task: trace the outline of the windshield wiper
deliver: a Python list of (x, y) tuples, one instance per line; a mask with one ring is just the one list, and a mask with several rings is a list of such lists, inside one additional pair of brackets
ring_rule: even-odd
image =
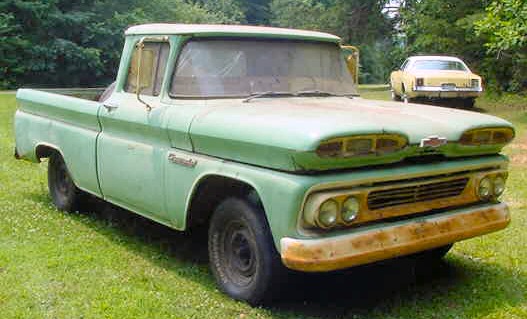
[(347, 97), (351, 98), (355, 96), (359, 96), (360, 95), (351, 93), (343, 94), (339, 94), (326, 91), (316, 90), (302, 90), (304, 91), (299, 91), (294, 94), (296, 96), (326, 96)]
[(246, 103), (253, 99), (258, 98), (264, 97), (281, 96), (295, 96), (295, 94), (291, 92), (270, 91), (269, 91), (264, 91), (266, 92), (260, 92), (252, 94), (244, 100), (242, 101)]

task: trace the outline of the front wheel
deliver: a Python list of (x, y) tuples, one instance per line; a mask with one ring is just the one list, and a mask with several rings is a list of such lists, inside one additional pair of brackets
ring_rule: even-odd
[(60, 210), (70, 212), (77, 210), (80, 206), (81, 199), (84, 193), (76, 187), (73, 181), (65, 163), (62, 157), (59, 153), (55, 152), (49, 157), (48, 172), (48, 187), (50, 195), (55, 206)]
[(225, 293), (235, 299), (245, 301), (252, 305), (256, 305), (272, 298), (279, 279), (284, 267), (275, 248), (267, 221), (266, 221), (263, 209), (259, 208), (245, 200), (237, 198), (228, 198), (217, 207), (211, 219), (209, 230), (209, 238), (208, 243), (210, 266), (219, 288)]

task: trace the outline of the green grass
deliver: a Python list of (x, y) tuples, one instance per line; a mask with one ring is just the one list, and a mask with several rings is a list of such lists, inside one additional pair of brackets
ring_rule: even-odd
[[(15, 109), (14, 94), (0, 94), (0, 318), (271, 318), (512, 318), (527, 318), (527, 148), (525, 100), (507, 101), (507, 107), (501, 99), (482, 98), (477, 102), (482, 111), (498, 114), (514, 122), (519, 133), (514, 143), (505, 150), (512, 160), (508, 189), (504, 197), (511, 204), (513, 221), (506, 230), (457, 244), (444, 262), (423, 269), (406, 260), (332, 274), (301, 276), (284, 299), (266, 308), (254, 308), (232, 300), (218, 292), (207, 266), (205, 243), (197, 237), (178, 233), (116, 208), (94, 203), (83, 213), (68, 214), (57, 211), (52, 205), (47, 193), (46, 164), (33, 164), (14, 160), (12, 119)], [(389, 95), (387, 91), (375, 88), (364, 93), (365, 97), (387, 99)]]

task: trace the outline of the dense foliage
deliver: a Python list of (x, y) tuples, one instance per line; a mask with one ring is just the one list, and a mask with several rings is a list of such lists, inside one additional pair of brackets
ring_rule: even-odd
[(405, 2), (401, 10), (401, 27), (404, 38), (405, 44), (402, 56), (413, 54), (449, 54), (461, 57), (468, 62), (471, 67), (482, 74), (487, 83), (488, 88), (501, 91), (517, 91), (527, 89), (527, 68), (526, 64), (527, 34), (527, 2), (520, 0), (499, 0), (491, 2), (484, 0), (434, 0), (418, 1), (414, 0)]
[(366, 83), (381, 83), (387, 81), (390, 71), (410, 54), (452, 54), (464, 58), (475, 71), (482, 73), (490, 86), (498, 90), (518, 91), (527, 89), (527, 3), (523, 0), (399, 0), (173, 0), (45, 0), (0, 0), (0, 88), (14, 88), (22, 85), (49, 86), (82, 86), (103, 85), (112, 81), (116, 71), (123, 42), (123, 31), (128, 25), (150, 22), (234, 23), (291, 27), (326, 31), (342, 36), (344, 43), (359, 46), (361, 53), (361, 82)]

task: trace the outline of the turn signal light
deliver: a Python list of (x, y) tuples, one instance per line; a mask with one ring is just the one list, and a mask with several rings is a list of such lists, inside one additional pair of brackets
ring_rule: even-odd
[(393, 134), (373, 134), (371, 135), (365, 135), (341, 138), (337, 138), (326, 141), (320, 144), (316, 151), (317, 155), (321, 157), (341, 157), (345, 158), (359, 156), (375, 156), (389, 154), (403, 149), (407, 144), (407, 140), (404, 136)]
[(461, 145), (477, 146), (482, 145), (505, 144), (509, 143), (514, 137), (514, 133), (513, 129), (509, 128), (485, 128), (481, 129), (476, 129), (465, 132), (461, 137), (459, 141)]

